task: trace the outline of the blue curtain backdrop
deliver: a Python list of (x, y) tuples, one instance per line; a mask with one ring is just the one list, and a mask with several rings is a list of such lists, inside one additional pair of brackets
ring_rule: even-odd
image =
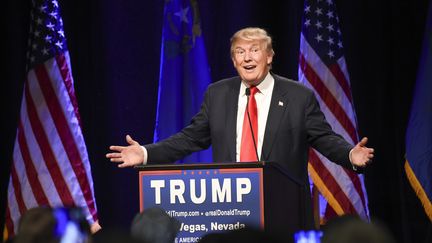
[[(209, 68), (203, 39), (198, 6), (196, 1), (182, 0), (174, 0), (170, 1), (166, 1), (164, 10), (162, 35), (160, 73), (157, 110), (154, 137), (154, 142), (160, 141), (178, 132), (190, 122), (192, 116), (197, 113), (202, 102), (204, 93), (206, 88), (211, 81)], [(211, 149), (195, 153), (187, 157), (182, 162), (188, 163), (205, 162), (211, 162)]]

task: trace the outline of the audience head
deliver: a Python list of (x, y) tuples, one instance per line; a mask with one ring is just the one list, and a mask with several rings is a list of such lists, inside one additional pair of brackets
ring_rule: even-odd
[(60, 237), (54, 234), (56, 227), (56, 220), (52, 212), (52, 209), (47, 207), (35, 207), (37, 208), (32, 208), (23, 214), (19, 221), (17, 234), (13, 242), (20, 243), (33, 243), (42, 242), (51, 243), (60, 242)]
[(356, 216), (346, 215), (330, 220), (328, 223), (323, 229), (323, 236), (321, 242), (324, 243), (393, 243), (396, 242), (386, 227), (378, 222), (368, 223)]
[(153, 207), (144, 210), (144, 211), (136, 215), (132, 222), (131, 229), (131, 233), (133, 237), (142, 241), (146, 243), (172, 243), (177, 235), (177, 234), (180, 229), (180, 222), (174, 218), (170, 217), (163, 209), (157, 207)]
[(13, 241), (15, 243), (35, 243), (40, 242), (53, 243), (60, 242), (67, 239), (67, 242), (90, 242), (90, 235), (89, 226), (84, 214), (79, 208), (60, 208), (38, 207), (30, 209), (22, 215), (19, 222), (17, 234)]

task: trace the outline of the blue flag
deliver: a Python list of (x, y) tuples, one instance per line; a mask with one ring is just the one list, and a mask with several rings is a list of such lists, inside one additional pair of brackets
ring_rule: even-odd
[(420, 60), (410, 117), (406, 135), (406, 158), (405, 169), (409, 180), (416, 193), (421, 201), (430, 220), (432, 221), (432, 131), (432, 94), (431, 96), (432, 87), (432, 4), (430, 4), (424, 37), (421, 59)]
[[(199, 110), (205, 90), (211, 81), (209, 68), (201, 29), (197, 2), (194, 0), (170, 0), (165, 3), (162, 37), (160, 73), (157, 114), (154, 136), (154, 142), (160, 141), (178, 132), (184, 127), (189, 124), (191, 119)], [(211, 162), (211, 149), (189, 155), (183, 162)]]

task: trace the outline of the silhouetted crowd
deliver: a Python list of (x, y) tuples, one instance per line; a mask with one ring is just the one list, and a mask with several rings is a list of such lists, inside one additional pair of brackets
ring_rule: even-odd
[[(149, 208), (136, 215), (131, 223), (130, 232), (110, 229), (102, 229), (91, 235), (89, 224), (80, 208), (59, 208), (37, 207), (29, 210), (21, 217), (16, 236), (6, 242), (11, 243), (116, 243), (174, 243), (177, 235), (180, 231), (181, 223), (176, 219), (171, 217), (162, 209), (157, 207)], [(395, 239), (385, 226), (376, 222), (367, 222), (355, 216), (345, 215), (331, 220), (318, 231), (309, 232), (301, 232), (291, 239), (281, 239), (274, 235), (269, 235), (264, 230), (248, 228), (222, 233), (211, 233), (203, 236), (199, 243), (231, 243), (254, 242), (277, 243), (282, 242), (309, 243), (396, 243)]]

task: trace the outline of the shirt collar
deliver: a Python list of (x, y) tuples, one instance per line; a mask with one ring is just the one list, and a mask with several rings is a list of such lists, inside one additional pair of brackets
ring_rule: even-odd
[[(261, 83), (257, 85), (257, 87), (261, 93), (265, 96), (269, 94), (271, 94), (272, 89), (274, 85), (274, 79), (272, 75), (271, 75), (269, 71), (268, 73), (264, 79)], [(246, 85), (244, 81), (242, 81), (241, 84), (240, 93), (243, 97), (245, 94), (245, 90), (248, 86)]]

